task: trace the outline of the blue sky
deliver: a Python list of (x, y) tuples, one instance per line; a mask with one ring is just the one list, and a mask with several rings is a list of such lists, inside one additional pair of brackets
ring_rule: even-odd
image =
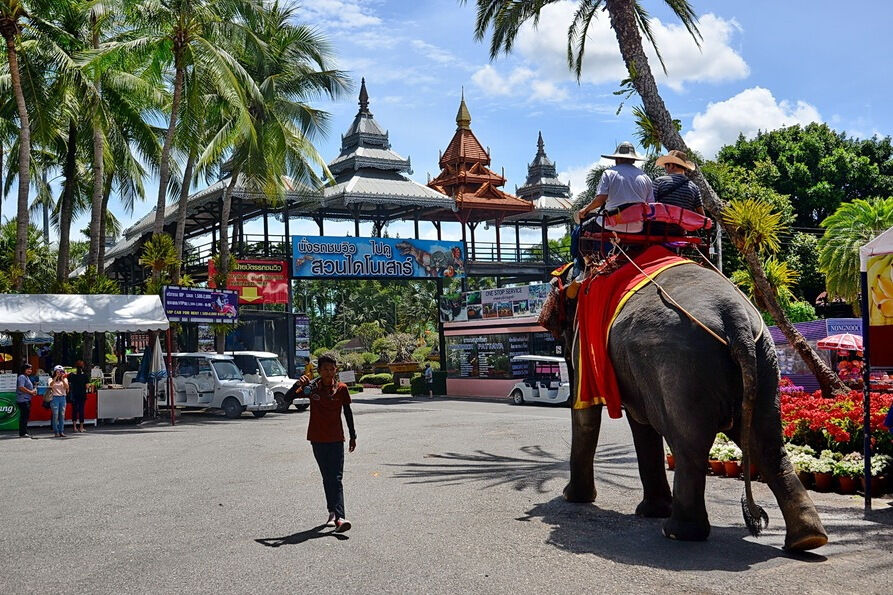
[[(319, 151), (328, 162), (338, 154), (341, 135), (357, 111), (356, 94), (361, 76), (366, 78), (372, 110), (378, 122), (389, 131), (393, 150), (412, 159), (414, 179), (421, 182), (437, 174), (438, 151), (446, 147), (455, 129), (455, 115), (463, 85), (475, 135), (491, 152), (493, 170), (504, 168), (510, 193), (525, 180), (526, 166), (535, 153), (537, 132), (543, 132), (547, 152), (575, 193), (581, 191), (587, 170), (619, 142), (634, 137), (629, 105), (617, 116), (618, 98), (612, 94), (624, 74), (615, 38), (603, 13), (591, 29), (582, 83), (577, 83), (565, 67), (566, 30), (575, 2), (561, 2), (546, 9), (538, 30), (528, 26), (519, 36), (512, 54), (490, 62), (487, 44), (473, 40), (474, 1), (462, 6), (455, 0), (305, 0), (298, 16), (328, 34), (342, 68), (354, 78), (354, 90), (337, 102), (320, 104), (332, 114), (327, 137), (316, 140)], [(704, 39), (700, 50), (660, 1), (644, 0), (654, 19), (653, 26), (669, 72), (665, 77), (654, 59), (650, 60), (663, 96), (673, 116), (681, 120), (686, 141), (707, 157), (738, 136), (787, 124), (822, 121), (853, 136), (890, 135), (893, 128), (890, 104), (892, 70), (888, 59), (889, 25), (893, 20), (893, 3), (880, 0), (860, 2), (857, 11), (841, 11), (841, 4), (823, 0), (755, 0), (693, 1)], [(116, 203), (110, 207), (126, 225), (148, 212), (154, 202), (154, 188), (148, 201), (127, 216)], [(391, 234), (409, 235), (410, 225), (392, 224)], [(315, 226), (298, 223), (299, 233), (313, 233)], [(327, 235), (353, 229), (327, 225)]]

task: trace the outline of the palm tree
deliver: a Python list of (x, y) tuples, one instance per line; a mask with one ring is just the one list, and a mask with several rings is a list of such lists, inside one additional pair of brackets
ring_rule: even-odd
[(841, 297), (854, 304), (858, 309), (860, 290), (860, 269), (859, 248), (893, 226), (893, 197), (885, 198), (856, 199), (852, 202), (844, 203), (831, 215), (821, 222), (826, 231), (818, 243), (819, 257), (819, 270), (826, 276), (826, 288), (832, 296)]
[(18, 151), (18, 180), (16, 240), (14, 266), (16, 270), (14, 288), (20, 291), (27, 268), (27, 248), (29, 219), (28, 212), (28, 200), (30, 188), (30, 119), (23, 91), (18, 59), (17, 43), (25, 20), (30, 17), (23, 0), (0, 0), (0, 33), (6, 42), (6, 55), (19, 124)]
[[(218, 162), (226, 153), (227, 159), (223, 167), (229, 172), (229, 182), (224, 190), (220, 221), (218, 261), (220, 275), (225, 277), (231, 264), (228, 229), (234, 188), (239, 182), (246, 193), (264, 197), (273, 204), (282, 199), (289, 185), (307, 184), (314, 188), (321, 186), (321, 181), (312, 169), (315, 164), (331, 176), (311, 140), (323, 131), (328, 114), (307, 104), (305, 98), (321, 96), (337, 97), (347, 89), (346, 76), (329, 65), (331, 49), (319, 33), (309, 27), (292, 25), (291, 21), (297, 8), (282, 8), (275, 2), (266, 12), (244, 14), (246, 28), (253, 32), (242, 39), (239, 58), (260, 94), (245, 93), (248, 99), (248, 110), (225, 110), (217, 132), (201, 159), (202, 163)], [(222, 350), (222, 334), (218, 333), (218, 350)]]
[[(650, 17), (638, 0), (580, 0), (568, 33), (568, 63), (579, 79), (581, 74), (587, 33), (592, 20), (602, 8), (608, 13), (629, 77), (622, 83), (628, 92), (636, 92), (642, 100), (644, 111), (664, 147), (693, 154), (682, 138), (659, 92), (643, 47), (642, 34), (657, 51), (650, 27)], [(725, 203), (716, 193), (700, 171), (696, 170), (691, 176), (699, 188), (705, 207), (716, 220), (721, 222), (729, 237), (742, 254), (753, 279), (756, 294), (789, 342), (797, 351), (818, 380), (825, 395), (847, 392), (847, 388), (819, 357), (789, 320), (780, 305), (762, 267), (762, 262), (756, 250), (748, 247), (738, 229), (724, 221)], [(543, 8), (558, 0), (538, 0), (534, 2), (518, 2), (514, 0), (477, 0), (476, 39), (483, 39), (492, 26), (490, 50), (491, 60), (503, 52), (509, 52), (522, 25), (529, 20), (537, 21)], [(665, 0), (666, 4), (680, 20), (698, 44), (700, 38), (695, 12), (687, 0)], [(658, 51), (658, 60), (664, 65)]]

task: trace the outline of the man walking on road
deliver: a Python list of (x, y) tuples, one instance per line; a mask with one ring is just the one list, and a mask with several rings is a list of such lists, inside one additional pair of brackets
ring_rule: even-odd
[(425, 363), (424, 378), (426, 387), (426, 391), (429, 397), (429, 398), (433, 398), (433, 370), (430, 363)]
[(351, 400), (346, 384), (335, 381), (336, 359), (329, 355), (323, 355), (318, 358), (317, 370), (320, 377), (312, 381), (306, 375), (301, 377), (291, 391), (302, 391), (310, 400), (310, 411), (307, 438), (310, 442), (322, 476), (329, 515), (325, 526), (335, 527), (335, 531), (341, 533), (351, 529), (351, 523), (345, 517), (343, 488), (344, 444), (345, 439), (341, 419), (342, 409), (347, 423), (349, 435), (349, 453), (356, 449), (356, 434), (352, 412), (350, 406)]

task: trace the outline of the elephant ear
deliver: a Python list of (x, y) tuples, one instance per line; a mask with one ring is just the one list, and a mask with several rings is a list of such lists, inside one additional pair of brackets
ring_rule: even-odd
[(764, 509), (755, 503), (750, 506), (746, 494), (742, 494), (741, 501), (743, 516), (747, 527), (753, 536), (759, 536), (763, 530), (768, 527), (769, 521), (768, 515)]

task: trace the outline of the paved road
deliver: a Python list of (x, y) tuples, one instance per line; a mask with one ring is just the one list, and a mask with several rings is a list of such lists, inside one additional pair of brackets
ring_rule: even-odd
[(355, 405), (359, 450), (346, 458), (347, 513), (355, 528), (341, 537), (321, 528), (326, 516), (320, 478), (305, 438), (306, 412), (233, 420), (210, 414), (190, 414), (178, 426), (110, 427), (63, 440), (0, 438), (4, 508), (0, 523), (0, 551), (4, 552), (0, 589), (4, 593), (35, 592), (161, 593), (184, 592), (232, 593), (325, 592), (348, 593), (792, 593), (888, 592), (893, 576), (893, 509), (885, 498), (871, 521), (862, 520), (861, 499), (829, 494), (814, 495), (833, 542), (814, 553), (792, 557), (782, 552), (783, 530), (778, 509), (764, 484), (756, 484), (756, 500), (765, 506), (772, 521), (768, 533), (757, 539), (747, 536), (738, 504), (742, 482), (709, 477), (707, 503), (714, 531), (708, 543), (676, 543), (660, 536), (660, 521), (636, 518), (633, 513), (640, 495), (628, 429), (623, 421), (605, 421), (597, 466), (599, 497), (595, 505), (570, 505), (559, 497), (568, 474), (569, 414), (565, 408), (515, 407), (503, 403), (372, 397)]

